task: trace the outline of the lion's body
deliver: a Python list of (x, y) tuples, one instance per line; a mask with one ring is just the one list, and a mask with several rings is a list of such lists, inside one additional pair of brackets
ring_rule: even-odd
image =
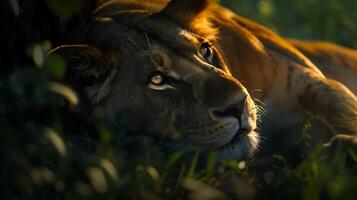
[[(221, 48), (221, 52), (229, 66), (233, 76), (240, 80), (253, 96), (262, 101), (267, 112), (262, 123), (262, 131), (268, 139), (277, 134), (297, 131), (301, 133), (301, 129), (302, 125), (308, 116), (306, 112), (311, 112), (312, 114), (332, 116), (339, 112), (350, 112), (352, 119), (346, 119), (346, 122), (351, 129), (347, 134), (356, 134), (356, 129), (352, 127), (356, 125), (357, 121), (356, 114), (356, 99), (345, 86), (332, 80), (327, 79), (323, 73), (327, 71), (326, 76), (350, 85), (353, 90), (356, 86), (356, 78), (352, 77), (357, 74), (353, 65), (353, 60), (357, 59), (355, 51), (348, 51), (339, 47), (327, 48), (316, 48), (316, 53), (321, 52), (325, 52), (325, 57), (317, 56), (330, 64), (326, 67), (314, 64), (321, 64), (314, 59), (311, 61), (303, 54), (307, 51), (300, 52), (288, 41), (280, 37), (264, 27), (241, 17), (222, 7), (216, 7), (209, 12), (214, 13), (212, 20), (220, 30), (217, 42)], [(336, 63), (340, 63), (334, 69), (342, 72), (341, 76), (327, 72)], [(339, 60), (324, 59), (329, 55), (339, 55)], [(339, 92), (344, 93), (342, 97), (333, 98), (335, 92)], [(330, 104), (330, 106), (324, 105), (319, 111), (313, 110), (320, 104), (325, 104)], [(331, 86), (333, 89), (330, 94), (324, 94)], [(342, 61), (349, 62), (349, 65), (343, 66)], [(348, 76), (345, 72), (346, 68), (350, 70)], [(308, 89), (315, 87), (313, 91)], [(346, 106), (345, 111), (341, 110)], [(342, 74), (346, 75), (345, 79)], [(311, 54), (307, 54), (310, 58)]]
[(293, 45), (313, 62), (327, 77), (341, 82), (347, 86), (356, 96), (357, 92), (357, 52), (356, 50), (340, 46), (328, 42), (312, 41), (289, 40)]
[[(347, 87), (336, 81), (326, 78), (316, 65), (317, 61), (312, 62), (289, 42), (263, 27), (239, 16), (225, 8), (207, 1), (174, 1), (166, 6), (169, 1), (163, 0), (150, 1), (128, 0), (115, 0), (102, 5), (94, 14), (99, 25), (90, 27), (85, 31), (87, 39), (78, 41), (92, 45), (105, 52), (120, 52), (121, 57), (117, 59), (120, 66), (111, 76), (104, 81), (103, 86), (87, 87), (85, 91), (90, 93), (93, 105), (103, 102), (109, 121), (113, 121), (115, 113), (122, 110), (130, 113), (129, 124), (138, 127), (150, 126), (149, 131), (172, 132), (176, 127), (186, 133), (188, 138), (214, 147), (221, 146), (239, 135), (232, 132), (231, 124), (237, 124), (235, 117), (241, 118), (238, 127), (248, 130), (247, 137), (241, 134), (242, 140), (229, 158), (243, 158), (254, 152), (258, 143), (255, 133), (255, 108), (252, 104), (251, 95), (266, 111), (261, 121), (261, 131), (266, 140), (278, 144), (279, 140), (274, 139), (278, 133), (284, 133), (288, 137), (290, 132), (301, 132), (301, 127), (309, 113), (321, 116), (335, 134), (357, 135), (357, 98)], [(170, 98), (162, 99), (154, 93), (143, 90), (138, 82), (133, 82), (130, 77), (139, 77), (149, 71), (149, 66), (163, 65), (170, 77), (186, 83), (182, 87), (185, 92), (177, 94), (172, 93)], [(195, 52), (191, 55), (190, 51), (202, 45), (197, 42), (203, 38), (211, 42), (217, 54), (210, 64), (197, 59)], [(237, 112), (232, 115), (232, 104)], [(93, 96), (103, 94), (99, 100)], [(245, 100), (242, 108), (242, 93)], [(165, 90), (173, 86), (166, 85)], [(149, 60), (147, 54), (153, 57)], [(163, 88), (158, 85), (153, 88)], [(105, 86), (105, 92), (100, 91)], [(131, 70), (136, 69), (141, 69), (135, 72)], [(103, 76), (96, 74), (97, 78)]]

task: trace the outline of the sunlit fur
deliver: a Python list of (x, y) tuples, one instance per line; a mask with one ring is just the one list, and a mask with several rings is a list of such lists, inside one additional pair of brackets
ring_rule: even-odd
[(325, 76), (331, 79), (337, 80), (345, 85), (357, 96), (357, 50), (352, 49), (336, 45), (328, 42), (318, 41), (309, 41), (293, 40), (289, 40), (294, 46), (312, 61), (323, 72)]
[[(227, 9), (218, 5), (213, 5), (199, 16), (209, 18), (214, 27), (220, 29), (216, 41), (216, 45), (223, 56), (232, 75), (243, 83), (248, 90), (257, 92), (250, 92), (253, 97), (263, 103), (266, 111), (261, 126), (265, 138), (273, 138), (275, 134), (303, 123), (308, 113), (322, 116), (336, 134), (357, 135), (357, 98), (346, 86), (334, 80), (326, 78), (316, 65), (295, 48), (291, 43), (264, 27), (239, 16)], [(352, 61), (356, 60), (357, 52), (333, 45), (314, 45), (316, 54), (323, 60), (331, 65), (338, 63), (341, 68), (335, 69), (338, 73), (334, 75), (327, 73), (328, 77), (334, 78), (354, 87), (356, 79), (344, 79), (343, 74), (350, 73), (347, 77), (357, 75), (356, 64)], [(304, 50), (303, 45), (293, 44)], [(349, 72), (344, 72), (343, 68), (348, 68)], [(321, 66), (323, 73), (327, 71)], [(200, 19), (194, 22), (200, 24)], [(316, 64), (321, 64), (315, 60)]]

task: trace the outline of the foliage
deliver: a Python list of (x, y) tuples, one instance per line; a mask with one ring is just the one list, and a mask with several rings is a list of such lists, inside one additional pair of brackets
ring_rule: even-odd
[[(304, 161), (297, 165), (292, 165), (286, 157), (275, 154), (249, 162), (227, 161), (218, 161), (214, 152), (189, 151), (185, 149), (168, 150), (161, 146), (166, 142), (138, 133), (131, 133), (123, 127), (114, 129), (106, 126), (100, 119), (101, 112), (99, 108), (93, 118), (94, 124), (82, 119), (79, 115), (68, 111), (68, 107), (78, 103), (78, 98), (71, 89), (53, 80), (59, 80), (65, 75), (66, 67), (61, 58), (48, 56), (45, 53), (54, 41), (48, 41), (43, 36), (40, 42), (29, 41), (18, 48), (25, 53), (9, 57), (11, 61), (1, 63), (9, 69), (0, 77), (0, 130), (1, 136), (0, 145), (2, 161), (0, 171), (0, 199), (210, 199), (245, 199), (277, 197), (287, 197), (295, 199), (356, 199), (357, 193), (354, 187), (357, 183), (357, 175), (356, 171), (357, 155), (348, 149), (341, 149), (331, 158), (326, 158), (320, 147), (314, 148), (307, 146), (308, 152), (303, 155)], [(68, 0), (64, 7), (52, 7), (60, 1), (48, 0), (48, 6), (61, 21), (68, 19), (80, 5), (76, 0), (74, 7)], [(275, 19), (284, 14), (277, 14), (266, 16), (259, 14), (255, 20), (280, 23), (295, 24), (286, 18)], [(273, 13), (280, 13), (279, 9), (295, 11), (294, 3), (275, 4), (275, 1), (268, 1), (276, 6)], [(306, 37), (302, 32), (288, 32), (300, 29), (289, 26), (279, 26), (279, 32)], [(355, 41), (347, 36), (341, 38), (340, 42)], [(14, 36), (6, 36), (10, 42), (19, 36), (16, 31)], [(308, 121), (303, 135), (309, 135)], [(304, 137), (302, 143), (309, 144), (309, 137)], [(17, 1), (10, 0), (13, 7), (19, 6)], [(340, 3), (334, 0), (336, 5), (344, 6), (347, 0)], [(241, 0), (242, 5), (249, 5), (248, 1)], [(64, 12), (57, 9), (70, 9)], [(314, 34), (313, 30), (305, 34)], [(305, 1), (315, 5), (312, 1)], [(333, 36), (337, 40), (340, 36)], [(331, 37), (327, 33), (326, 38)]]
[(353, 0), (303, 0), (295, 1), (273, 0), (237, 0), (233, 1), (229, 0), (222, 0), (221, 2), (236, 11), (237, 13), (254, 21), (263, 24), (284, 37), (298, 38), (303, 39), (326, 40), (341, 44), (345, 46), (357, 48), (357, 12), (354, 11), (357, 7), (357, 1)]

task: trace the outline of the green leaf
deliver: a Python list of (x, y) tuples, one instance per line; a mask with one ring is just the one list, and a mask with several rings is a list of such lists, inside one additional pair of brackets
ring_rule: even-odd
[(59, 17), (61, 21), (66, 21), (72, 17), (75, 13), (79, 11), (83, 4), (83, 0), (47, 0), (47, 4), (54, 14)]
[(61, 79), (64, 77), (66, 70), (66, 66), (65, 61), (61, 57), (53, 55), (49, 55), (47, 60), (46, 62), (46, 66), (47, 68), (50, 72), (53, 77), (57, 79)]

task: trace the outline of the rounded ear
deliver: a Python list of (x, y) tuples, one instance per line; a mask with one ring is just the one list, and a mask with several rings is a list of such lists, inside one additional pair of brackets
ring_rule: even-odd
[(86, 78), (97, 78), (103, 75), (106, 70), (102, 67), (98, 66), (103, 57), (102, 52), (98, 49), (92, 46), (85, 44), (79, 44), (77, 45), (64, 45), (57, 47), (49, 52), (48, 54), (62, 57), (65, 61), (67, 69), (66, 78), (73, 77), (73, 76), (77, 79), (81, 77)]
[(175, 22), (183, 27), (187, 27), (193, 19), (205, 9), (211, 3), (216, 1), (212, 0), (171, 0), (165, 8), (157, 14), (160, 15), (166, 16), (173, 20)]
[(113, 80), (117, 71), (116, 67), (117, 67), (119, 61), (115, 52), (105, 52), (105, 55), (98, 49), (92, 46), (85, 44), (79, 44), (77, 45), (66, 45), (60, 46), (56, 48), (49, 52), (49, 55), (59, 56), (63, 58), (67, 64), (66, 73), (63, 81), (68, 84), (72, 87), (78, 92), (82, 94), (87, 96), (91, 102), (97, 103), (106, 96), (109, 92), (109, 88), (108, 84)]

